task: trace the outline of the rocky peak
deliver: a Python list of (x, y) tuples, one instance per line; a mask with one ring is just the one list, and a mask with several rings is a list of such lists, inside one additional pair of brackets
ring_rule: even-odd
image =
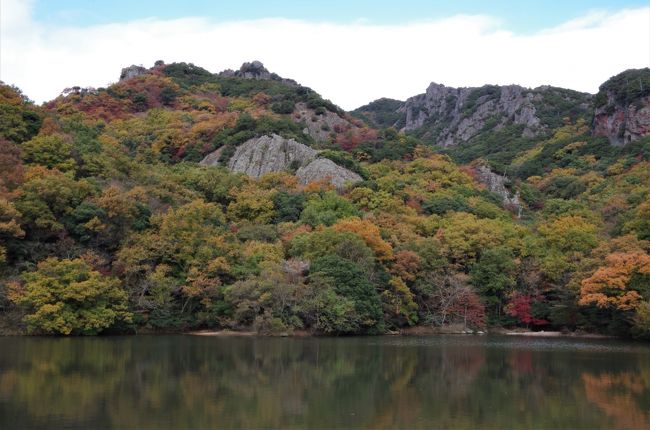
[(235, 71), (231, 69), (227, 69), (219, 73), (219, 76), (226, 77), (232, 77), (244, 79), (263, 80), (271, 80), (278, 81), (290, 85), (299, 85), (293, 80), (283, 78), (276, 74), (270, 72), (265, 67), (262, 62), (255, 60), (255, 61), (243, 63), (239, 70)]
[(650, 134), (650, 68), (628, 70), (611, 78), (602, 85), (599, 92), (596, 96), (593, 126), (593, 135), (607, 137), (612, 145), (621, 146), (635, 141)]
[(246, 79), (259, 79), (266, 80), (271, 79), (271, 74), (264, 66), (262, 62), (255, 60), (257, 61), (247, 62), (243, 63), (239, 71), (242, 77)]
[(136, 65), (132, 65), (122, 69), (120, 76), (120, 81), (127, 80), (139, 76), (146, 74), (149, 72), (145, 67)]

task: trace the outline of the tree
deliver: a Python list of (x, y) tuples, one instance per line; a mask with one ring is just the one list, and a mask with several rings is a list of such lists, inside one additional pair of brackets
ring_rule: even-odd
[(12, 301), (26, 309), (25, 321), (30, 332), (68, 335), (73, 334), (90, 335), (97, 334), (118, 323), (131, 323), (131, 315), (127, 309), (127, 295), (116, 278), (105, 276), (94, 270), (82, 259), (66, 260), (67, 259), (48, 258), (38, 264), (37, 270), (23, 274), (24, 285), (14, 285), (10, 294)]
[(337, 293), (334, 283), (331, 278), (324, 277), (317, 274), (312, 274), (309, 279), (309, 283), (305, 287), (305, 292), (299, 306), (301, 311), (302, 319), (312, 328), (319, 332), (326, 334), (332, 334), (357, 333), (360, 331), (361, 323), (360, 315), (356, 312), (355, 303), (353, 299)]
[(273, 197), (276, 192), (275, 190), (266, 190), (259, 188), (254, 184), (251, 184), (242, 188), (232, 190), (231, 193), (235, 200), (228, 205), (227, 213), (229, 218), (235, 221), (244, 220), (261, 223), (268, 223), (272, 221), (275, 215), (273, 201)]
[(624, 231), (636, 233), (639, 239), (644, 240), (650, 240), (650, 199), (648, 199), (642, 203), (635, 209), (633, 218), (623, 226)]
[(637, 337), (646, 339), (650, 338), (650, 301), (644, 301), (639, 303), (636, 308), (636, 312), (632, 320), (632, 334)]
[(300, 234), (295, 236), (290, 244), (289, 253), (293, 256), (300, 256), (311, 261), (324, 257), (335, 255), (339, 257), (353, 262), (364, 268), (366, 273), (372, 271), (375, 261), (373, 253), (358, 235), (348, 232), (342, 232), (336, 231), (331, 228), (327, 228), (309, 233)]
[(540, 318), (536, 318), (533, 314), (532, 306), (533, 298), (529, 295), (522, 294), (518, 292), (514, 292), (510, 295), (510, 299), (505, 308), (507, 314), (515, 318), (520, 322), (528, 326), (531, 324), (536, 325), (543, 325), (548, 324), (548, 321)]
[(634, 310), (642, 299), (642, 292), (650, 293), (650, 255), (644, 252), (639, 252), (615, 253), (608, 255), (605, 260), (605, 265), (597, 269), (590, 277), (583, 280), (581, 286), (579, 304), (584, 305), (594, 304), (598, 307), (603, 308), (611, 307), (624, 311)]
[(299, 297), (298, 293), (302, 286), (298, 283), (292, 282), (280, 266), (275, 265), (266, 270), (258, 276), (252, 276), (237, 282), (225, 289), (224, 298), (227, 305), (232, 309), (233, 321), (237, 326), (252, 327), (257, 331), (263, 333), (281, 332), (298, 328), (302, 328), (303, 324), (297, 314)]
[(21, 212), (27, 228), (47, 233), (55, 233), (64, 230), (64, 218), (70, 215), (83, 200), (94, 192), (93, 186), (85, 179), (77, 181), (62, 173), (57, 170), (49, 170), (39, 166), (30, 168), (26, 175), (26, 181), (20, 189), (21, 193), (15, 204), (16, 208)]
[(418, 307), (414, 300), (414, 295), (405, 283), (399, 278), (393, 277), (389, 282), (390, 287), (382, 292), (381, 297), (384, 308), (385, 315), (397, 326), (412, 325), (416, 324), (418, 320), (418, 315), (417, 313)]
[(546, 239), (549, 245), (565, 253), (572, 252), (585, 252), (596, 246), (598, 242), (596, 226), (591, 223), (581, 216), (571, 215), (563, 216), (540, 226), (539, 231)]
[(11, 203), (0, 198), (0, 267), (6, 262), (7, 253), (6, 255), (6, 244), (11, 239), (24, 237), (25, 234), (20, 225), (19, 222), (20, 213), (15, 209)]
[(23, 181), (23, 177), (24, 171), (20, 155), (20, 150), (18, 146), (4, 139), (0, 138), (0, 172), (3, 172), (0, 176), (0, 198), (8, 198), (12, 196), (13, 192)]
[(66, 136), (56, 134), (45, 136), (37, 136), (21, 145), (23, 152), (23, 158), (26, 164), (37, 164), (51, 169), (55, 168), (63, 172), (72, 171), (76, 170), (76, 163), (72, 156), (72, 143), (69, 142), (70, 139)]
[(504, 299), (509, 290), (515, 285), (516, 277), (516, 265), (513, 259), (512, 250), (502, 247), (489, 249), (484, 251), (479, 259), (471, 268), (470, 272), (471, 282), (476, 288), (480, 295), (484, 298), (491, 313), (491, 316), (496, 317), (500, 315)]
[(345, 218), (347, 219), (340, 220), (332, 227), (334, 231), (338, 231), (342, 232), (346, 231), (358, 235), (375, 254), (380, 261), (384, 261), (392, 259), (393, 255), (392, 248), (389, 244), (382, 239), (379, 228), (371, 222), (366, 220), (362, 220), (358, 218)]
[(330, 191), (321, 195), (315, 195), (309, 198), (300, 218), (304, 222), (313, 226), (321, 224), (328, 226), (333, 225), (337, 220), (348, 217), (359, 216), (359, 213), (352, 203), (342, 197), (338, 196), (335, 192)]
[(289, 222), (298, 221), (306, 200), (304, 193), (297, 193), (293, 194), (285, 191), (281, 191), (273, 196), (273, 202), (276, 215), (275, 218), (275, 222)]
[(359, 327), (361, 332), (378, 333), (383, 331), (382, 307), (379, 295), (373, 286), (368, 280), (363, 271), (357, 264), (335, 255), (330, 255), (315, 260), (312, 265), (310, 277), (315, 276), (323, 277), (330, 280), (336, 293), (353, 301), (356, 314), (360, 320)]
[(42, 119), (37, 109), (21, 92), (18, 88), (10, 86), (0, 82), (0, 139), (3, 138), (15, 143), (21, 143), (29, 139), (37, 133), (42, 123)]

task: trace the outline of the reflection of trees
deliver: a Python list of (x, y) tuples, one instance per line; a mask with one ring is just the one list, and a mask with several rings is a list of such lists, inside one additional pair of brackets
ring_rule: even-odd
[[(88, 339), (81, 342), (71, 338), (51, 339), (30, 338), (26, 339), (3, 339), (0, 348), (3, 352), (0, 356), (0, 406), (5, 407), (3, 399), (10, 399), (9, 410), (19, 408), (28, 406), (28, 410), (16, 415), (16, 419), (25, 420), (25, 424), (13, 423), (11, 427), (28, 426), (29, 422), (44, 424), (54, 419), (66, 422), (84, 422), (100, 413), (101, 403), (107, 393), (113, 394), (123, 380), (125, 373), (125, 366), (129, 361), (130, 350), (119, 347), (115, 344), (103, 342), (99, 339)], [(3, 414), (0, 409), (0, 427), (4, 427), (2, 421)], [(19, 344), (20, 348), (8, 347), (13, 343)]]
[(594, 374), (586, 372), (582, 372), (582, 379), (584, 383), (586, 398), (612, 419), (615, 426), (620, 429), (650, 429), (650, 411), (647, 404), (643, 406), (637, 400), (643, 396), (647, 399), (650, 395), (649, 372), (645, 372), (645, 380), (637, 372), (626, 371), (618, 373), (606, 373)]
[[(585, 359), (569, 367), (567, 363), (577, 359), (568, 351), (538, 351), (528, 348), (493, 348), (455, 338), (436, 338), (436, 344), (418, 345), (419, 339), (363, 338), (289, 339), (162, 337), (59, 339), (0, 339), (0, 427), (40, 428), (46, 423), (61, 422), (71, 427), (154, 428), (429, 428), (595, 428), (602, 425), (603, 415), (618, 422), (617, 410), (631, 411), (634, 428), (648, 427), (647, 417), (643, 418), (642, 395), (647, 401), (650, 372), (646, 370), (646, 379), (638, 378), (637, 362), (608, 378), (603, 377), (611, 363)], [(602, 415), (590, 404), (600, 406)]]

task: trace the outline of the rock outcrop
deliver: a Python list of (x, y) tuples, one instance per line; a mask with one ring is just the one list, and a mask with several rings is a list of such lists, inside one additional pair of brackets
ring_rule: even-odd
[(484, 165), (481, 165), (475, 168), (477, 180), (486, 186), (488, 190), (501, 196), (502, 200), (504, 206), (515, 211), (520, 215), (522, 207), (519, 196), (519, 192), (511, 193), (506, 186), (509, 181), (506, 177), (495, 173), (488, 167)]
[[(250, 139), (239, 146), (227, 164), (228, 169), (233, 172), (243, 173), (254, 178), (258, 178), (268, 173), (285, 171), (294, 172), (301, 183), (306, 184), (315, 181), (329, 180), (336, 188), (343, 188), (346, 183), (362, 181), (359, 175), (325, 158), (318, 158), (318, 151), (315, 150), (292, 139), (288, 139), (275, 134)], [(219, 159), (223, 149), (221, 148), (205, 156), (200, 165), (215, 166), (220, 164)]]
[(245, 79), (262, 80), (270, 80), (279, 81), (287, 85), (298, 86), (297, 82), (291, 79), (285, 79), (274, 73), (269, 72), (265, 67), (262, 62), (255, 60), (257, 61), (247, 62), (243, 63), (239, 70), (235, 71), (231, 69), (227, 69), (219, 73), (219, 76), (224, 77), (233, 77)]
[(329, 159), (323, 158), (319, 158), (314, 160), (305, 166), (298, 169), (295, 175), (302, 184), (307, 184), (311, 182), (328, 180), (338, 189), (343, 189), (347, 183), (355, 183), (363, 180), (359, 175), (349, 170), (338, 165)]
[[(307, 164), (317, 156), (317, 151), (292, 139), (286, 139), (276, 134), (251, 139), (238, 146), (234, 154), (230, 159), (228, 163), (229, 170), (245, 174), (252, 177), (257, 178), (268, 173), (292, 170)], [(217, 165), (219, 156), (215, 157), (215, 153), (210, 153), (200, 163), (204, 165)]]
[(635, 141), (650, 134), (650, 68), (629, 70), (611, 78), (600, 87), (600, 91), (596, 97), (596, 107), (594, 112), (593, 131), (594, 136), (606, 136), (612, 145), (621, 146)]
[(120, 81), (127, 80), (139, 76), (149, 73), (149, 70), (144, 67), (135, 65), (131, 65), (131, 66), (123, 68), (120, 75)]

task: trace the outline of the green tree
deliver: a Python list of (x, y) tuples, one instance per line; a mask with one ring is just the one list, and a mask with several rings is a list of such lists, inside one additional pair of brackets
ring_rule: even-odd
[(472, 267), (470, 271), (470, 276), (471, 282), (486, 302), (490, 316), (495, 317), (500, 314), (504, 303), (504, 299), (509, 290), (514, 287), (516, 279), (516, 266), (510, 249), (501, 247), (486, 250)]
[(127, 309), (127, 295), (116, 278), (105, 276), (94, 270), (82, 259), (67, 260), (65, 259), (49, 258), (39, 263), (36, 271), (25, 273), (23, 277), (24, 285), (14, 285), (11, 297), (15, 303), (25, 308), (28, 314), (24, 318), (30, 332), (68, 335), (72, 334), (91, 335), (97, 334), (120, 322), (131, 323), (131, 315)]
[(305, 195), (302, 193), (289, 193), (285, 191), (281, 191), (273, 196), (273, 202), (276, 215), (274, 220), (277, 222), (283, 222), (287, 221), (290, 222), (297, 221), (299, 219), (305, 203)]
[(309, 199), (302, 213), (301, 218), (302, 221), (313, 226), (321, 224), (329, 226), (333, 225), (337, 220), (348, 217), (358, 216), (360, 215), (358, 211), (351, 202), (345, 199), (332, 191), (328, 191), (322, 195), (315, 195)]
[(330, 255), (313, 261), (310, 277), (318, 276), (328, 279), (333, 286), (336, 294), (352, 300), (354, 304), (355, 312), (359, 319), (359, 332), (381, 333), (384, 329), (381, 300), (373, 285), (369, 282), (362, 269), (355, 263), (335, 255)]
[(26, 164), (36, 164), (45, 166), (51, 169), (55, 168), (63, 172), (74, 171), (76, 167), (76, 163), (72, 156), (72, 144), (66, 136), (58, 135), (41, 136), (39, 135), (21, 145), (23, 152), (23, 158)]

